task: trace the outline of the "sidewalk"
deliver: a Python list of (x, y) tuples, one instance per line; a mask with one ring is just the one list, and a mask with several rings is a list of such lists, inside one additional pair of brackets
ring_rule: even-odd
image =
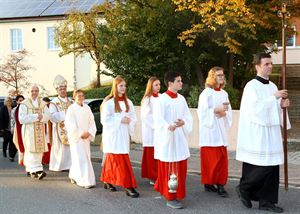
[[(288, 169), (289, 181), (289, 186), (297, 187), (300, 188), (300, 151), (296, 152), (289, 152), (289, 165)], [(229, 162), (229, 179), (239, 179), (241, 176), (242, 165), (241, 162), (235, 160), (235, 152), (228, 152)], [(190, 149), (191, 156), (188, 160), (188, 173), (200, 175), (200, 168), (199, 149)], [(136, 167), (140, 167), (142, 158), (143, 149), (141, 144), (132, 144), (131, 146), (130, 157), (132, 165)], [(102, 162), (102, 152), (100, 152), (99, 146), (91, 146), (91, 154), (93, 162)], [(280, 172), (280, 181), (283, 186), (284, 180), (283, 167), (281, 167)]]

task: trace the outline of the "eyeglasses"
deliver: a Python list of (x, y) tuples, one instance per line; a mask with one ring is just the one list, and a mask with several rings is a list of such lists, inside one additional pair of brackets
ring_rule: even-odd
[(219, 74), (215, 76), (219, 77), (224, 77), (226, 75), (222, 74)]

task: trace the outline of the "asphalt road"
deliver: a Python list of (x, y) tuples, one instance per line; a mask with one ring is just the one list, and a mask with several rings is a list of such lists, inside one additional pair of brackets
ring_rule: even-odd
[[(165, 206), (165, 202), (146, 180), (140, 179), (140, 168), (134, 168), (138, 184), (138, 191), (142, 194), (140, 198), (134, 199), (127, 197), (122, 189), (118, 187), (118, 191), (113, 193), (109, 192), (103, 188), (101, 183), (97, 181), (97, 187), (90, 189), (84, 189), (70, 183), (68, 177), (68, 172), (63, 172), (57, 173), (53, 172), (49, 172), (46, 178), (42, 181), (34, 180), (25, 176), (24, 169), (15, 162), (9, 162), (8, 159), (3, 158), (1, 153), (0, 162), (0, 214), (16, 214), (20, 213), (27, 214), (68, 214), (128, 213), (212, 213), (268, 213), (257, 210), (258, 203), (254, 203), (253, 209), (247, 209), (242, 206), (233, 188), (237, 185), (237, 180), (230, 180), (227, 186), (230, 197), (225, 199), (217, 196), (216, 194), (204, 192), (199, 183), (199, 177), (195, 175), (188, 175), (187, 184), (187, 197), (184, 202), (185, 209), (181, 210), (174, 210)], [(291, 188), (287, 193), (280, 187), (280, 206), (284, 207), (286, 213), (300, 213), (300, 189)], [(93, 163), (96, 177), (100, 175), (100, 163)]]

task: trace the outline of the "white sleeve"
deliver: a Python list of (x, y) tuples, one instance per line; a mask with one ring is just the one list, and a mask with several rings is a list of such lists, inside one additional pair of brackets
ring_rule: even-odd
[(51, 121), (55, 123), (59, 123), (65, 120), (65, 112), (63, 111), (59, 112), (55, 104), (54, 103), (50, 103), (49, 109), (51, 117)]
[(19, 120), (21, 124), (33, 123), (38, 121), (38, 114), (27, 113), (27, 108), (25, 104), (20, 104), (19, 111)]
[(229, 129), (232, 125), (232, 108), (230, 104), (230, 102), (228, 98), (228, 94), (226, 97), (226, 100), (229, 104), (228, 108), (229, 107), (227, 112), (226, 113), (226, 117), (225, 115), (224, 120), (225, 124), (224, 124), (227, 129)]
[(242, 99), (242, 103), (244, 108), (246, 112), (245, 112), (249, 120), (253, 123), (255, 123), (264, 126), (280, 125), (280, 109), (281, 109), (278, 101), (274, 95), (270, 95), (270, 96), (264, 99), (260, 99), (258, 96), (259, 91), (258, 93), (254, 87), (250, 85), (246, 85), (243, 95)]
[(212, 95), (210, 95), (204, 91), (200, 94), (199, 98), (197, 112), (200, 123), (200, 125), (204, 126), (208, 128), (212, 128), (213, 126), (214, 121), (215, 117), (214, 109), (212, 101)]
[(114, 111), (114, 106), (110, 105), (109, 101), (105, 101), (103, 104), (101, 112), (101, 124), (108, 130), (114, 133), (118, 131), (120, 127), (122, 118), (122, 114), (116, 114)]
[(184, 113), (183, 122), (184, 120), (183, 130), (186, 136), (188, 136), (192, 131), (193, 123), (193, 119), (188, 106), (186, 101), (183, 97), (184, 107)]
[(164, 100), (160, 97), (156, 99), (159, 99), (155, 106), (153, 108), (153, 117), (154, 129), (158, 131), (167, 131), (169, 127), (172, 124), (168, 124), (168, 123), (165, 119), (164, 114), (165, 116), (165, 110), (163, 101)]
[(43, 115), (42, 113), (43, 116), (41, 122), (45, 123), (49, 123), (48, 122), (50, 119), (50, 115), (49, 108), (45, 105), (44, 109), (43, 110)]
[(129, 132), (130, 136), (133, 136), (135, 128), (135, 125), (137, 120), (135, 110), (135, 108), (132, 102), (130, 100), (129, 102), (129, 110), (128, 115), (131, 120), (131, 122), (129, 124)]
[(146, 124), (149, 127), (153, 129), (154, 129), (153, 120), (153, 114), (151, 114), (150, 98), (149, 100), (148, 96), (142, 103), (141, 108), (141, 119), (142, 123)]
[(90, 141), (91, 140), (92, 142), (95, 138), (97, 130), (94, 118), (94, 116), (91, 110), (90, 109), (89, 107), (89, 126), (88, 131), (91, 135)]

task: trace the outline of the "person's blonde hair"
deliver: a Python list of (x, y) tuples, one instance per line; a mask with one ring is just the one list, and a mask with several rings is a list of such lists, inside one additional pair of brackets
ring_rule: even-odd
[(7, 106), (7, 104), (9, 101), (12, 105), (13, 103), (13, 99), (10, 97), (6, 97), (4, 100), (4, 105)]
[[(118, 99), (118, 91), (117, 87), (122, 81), (126, 82), (124, 78), (120, 76), (118, 76), (114, 78), (111, 91), (109, 95), (105, 97), (104, 102), (108, 101), (108, 100), (113, 98), (114, 100), (114, 106), (115, 112), (122, 112), (122, 110), (119, 104)], [(126, 108), (126, 112), (129, 112), (129, 109), (128, 98), (125, 90), (124, 96), (124, 100)]]
[(147, 83), (147, 84), (144, 96), (143, 97), (141, 103), (143, 103), (144, 99), (147, 97), (151, 97), (153, 93), (153, 83), (158, 80), (160, 80), (156, 77), (150, 77)]
[[(205, 87), (216, 88), (217, 84), (216, 79), (216, 72), (221, 70), (222, 71), (224, 72), (224, 69), (221, 67), (216, 66), (212, 68), (211, 68), (206, 79), (205, 85), (207, 86)], [(224, 88), (226, 84), (226, 80), (224, 75), (224, 83), (220, 85), (220, 88)]]

